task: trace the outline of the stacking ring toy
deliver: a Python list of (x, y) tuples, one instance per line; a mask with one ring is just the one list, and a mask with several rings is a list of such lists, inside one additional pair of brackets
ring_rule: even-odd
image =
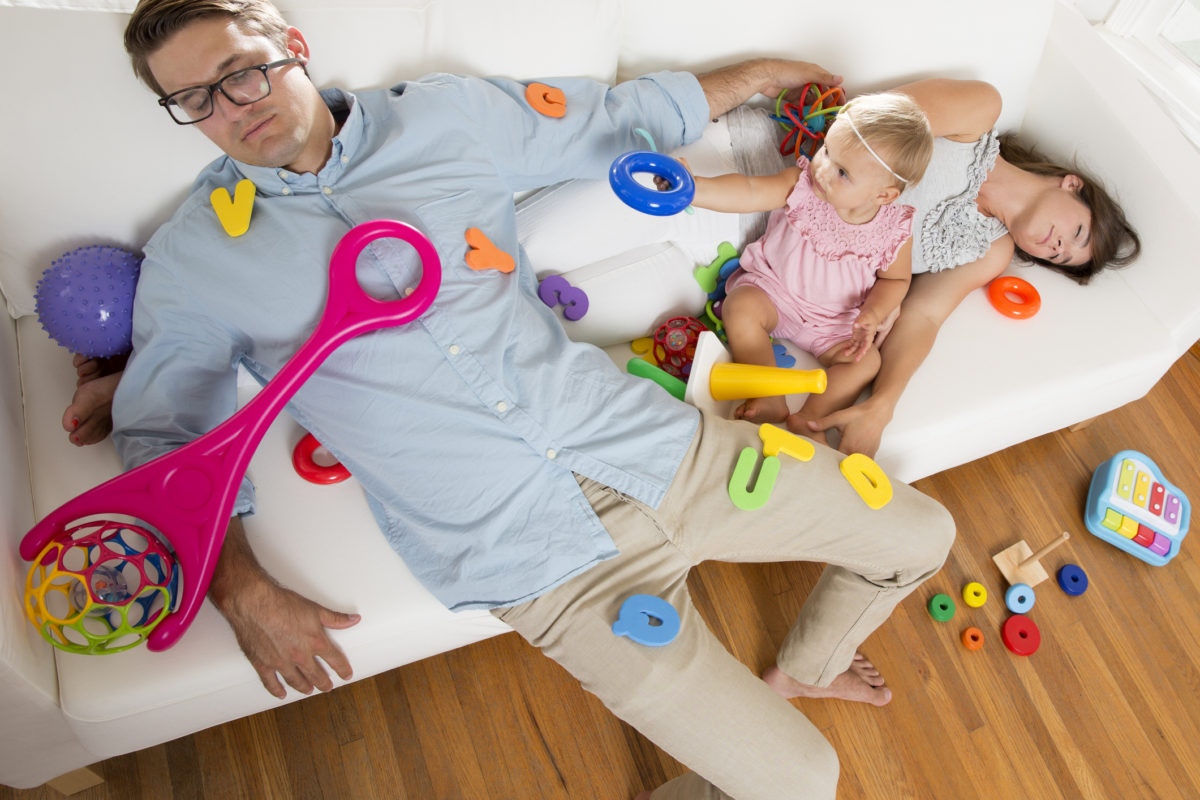
[(990, 282), (987, 289), (989, 299), (994, 308), (1001, 313), (1014, 319), (1025, 319), (1033, 316), (1040, 310), (1041, 302), (1040, 294), (1029, 282), (1014, 276), (1002, 276)]
[(1016, 655), (1029, 656), (1036, 652), (1040, 645), (1041, 641), (1040, 631), (1035, 623), (1029, 618), (1020, 614), (1015, 614), (1003, 623), (1001, 632), (1002, 640), (1007, 648)]
[(961, 633), (961, 640), (965, 648), (972, 651), (980, 650), (984, 645), (984, 637), (982, 631), (977, 627), (969, 627)]
[(298, 443), (293, 451), (292, 462), (295, 470), (300, 477), (309, 482), (317, 484), (326, 485), (342, 482), (352, 476), (349, 470), (339, 462), (329, 465), (323, 465), (316, 462), (314, 458), (315, 451), (322, 446), (312, 433), (307, 433)]
[(928, 605), (928, 610), (931, 616), (935, 621), (944, 622), (949, 620), (954, 616), (955, 610), (955, 605), (952, 599), (947, 595), (943, 593), (939, 593), (930, 598)]
[(1032, 587), (1024, 583), (1019, 583), (1011, 585), (1004, 596), (1007, 609), (1015, 614), (1024, 614), (1033, 608), (1036, 598)]
[[(689, 171), (677, 160), (666, 155), (650, 151), (631, 151), (620, 156), (613, 161), (609, 173), (610, 184), (619, 199), (627, 205), (644, 213), (657, 216), (670, 216), (685, 210), (695, 197), (695, 182)], [(642, 185), (633, 176), (638, 173), (648, 173), (670, 181), (671, 189), (663, 191)]]

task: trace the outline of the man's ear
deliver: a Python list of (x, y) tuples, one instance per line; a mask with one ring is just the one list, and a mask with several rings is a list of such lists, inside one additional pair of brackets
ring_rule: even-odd
[(294, 27), (287, 28), (287, 40), (286, 45), (289, 55), (300, 59), (302, 63), (306, 65), (310, 56), (310, 51), (306, 41), (300, 30)]
[(1063, 176), (1060, 183), (1061, 187), (1077, 194), (1084, 187), (1084, 181), (1080, 176), (1073, 174), (1068, 174)]

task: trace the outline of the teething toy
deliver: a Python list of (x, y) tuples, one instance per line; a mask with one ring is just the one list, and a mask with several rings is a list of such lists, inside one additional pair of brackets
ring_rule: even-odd
[[(377, 220), (352, 227), (337, 244), (331, 258), (327, 301), (315, 330), (258, 395), (216, 428), (190, 443), (112, 479), (61, 505), (36, 524), (20, 541), (20, 554), (27, 560), (42, 559), (44, 549), (49, 543), (69, 541), (74, 524), (84, 518), (108, 515), (131, 516), (164, 537), (174, 549), (182, 584), (175, 610), (147, 636), (147, 646), (156, 652), (174, 645), (187, 629), (203, 602), (219, 555), (239, 484), (256, 447), (272, 421), (296, 391), (334, 349), (352, 337), (382, 328), (406, 324), (418, 318), (434, 301), (442, 278), (438, 253), (426, 237), (410, 225), (390, 220)], [(422, 263), (422, 277), (413, 292), (400, 300), (384, 302), (371, 297), (358, 285), (355, 273), (357, 257), (372, 241), (382, 238), (399, 238), (413, 247)]]
[[(668, 216), (676, 214), (689, 207), (695, 195), (695, 182), (689, 171), (676, 159), (652, 151), (631, 151), (620, 156), (612, 162), (609, 173), (610, 186), (621, 201), (638, 211), (655, 216)], [(635, 179), (634, 175), (641, 173), (650, 174), (668, 181), (671, 187), (663, 192), (652, 186), (644, 186)]]
[(990, 282), (987, 287), (988, 298), (995, 309), (1006, 316), (1016, 319), (1026, 319), (1032, 317), (1040, 310), (1041, 304), (1040, 294), (1029, 282), (1014, 276), (1001, 276)]
[(347, 468), (339, 462), (328, 465), (318, 464), (314, 457), (317, 450), (323, 447), (312, 433), (306, 433), (297, 444), (293, 450), (292, 461), (294, 469), (301, 478), (311, 483), (326, 485), (342, 482), (350, 478), (351, 474)]
[(235, 186), (233, 198), (225, 187), (218, 187), (210, 193), (210, 201), (223, 228), (230, 237), (238, 237), (247, 232), (250, 223), (256, 190), (255, 184), (248, 179), (242, 179)]

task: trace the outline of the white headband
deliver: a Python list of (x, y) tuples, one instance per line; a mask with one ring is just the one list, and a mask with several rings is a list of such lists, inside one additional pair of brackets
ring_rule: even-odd
[(896, 179), (907, 185), (909, 181), (896, 173), (870, 146), (858, 130), (849, 114), (843, 112), (836, 118), (845, 120), (862, 145), (874, 158), (883, 167)]

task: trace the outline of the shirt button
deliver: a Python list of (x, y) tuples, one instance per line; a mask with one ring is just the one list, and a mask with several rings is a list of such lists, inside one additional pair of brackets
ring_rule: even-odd
[(496, 409), (500, 414), (506, 412), (508, 408), (508, 403), (501, 401), (496, 404)]
[(341, 163), (345, 164), (348, 163), (349, 159), (350, 158), (346, 155), (342, 155), (340, 159)]
[(291, 192), (290, 188), (285, 186), (281, 189), (281, 194), (286, 196), (291, 194)]
[(555, 449), (548, 449), (546, 452), (546, 458), (552, 460), (553, 460), (557, 457), (557, 453)]
[(282, 179), (286, 180), (288, 176), (288, 174), (286, 170), (279, 170), (277, 174)]
[(333, 191), (332, 187), (326, 186), (322, 188), (322, 192), (326, 195), (332, 195)]
[(458, 355), (461, 351), (460, 346), (456, 345), (452, 345), (447, 349), (451, 355)]

